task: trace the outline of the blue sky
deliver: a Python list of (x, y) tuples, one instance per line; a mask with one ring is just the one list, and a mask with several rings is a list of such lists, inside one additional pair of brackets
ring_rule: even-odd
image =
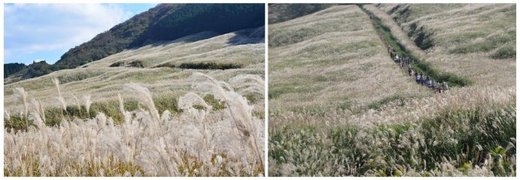
[(157, 4), (90, 4), (4, 4), (4, 63), (12, 63), (16, 62), (29, 64), (36, 60), (45, 60), (51, 64), (56, 62), (66, 51), (91, 39), (98, 34), (108, 30), (115, 25), (120, 23), (130, 18), (155, 6)]

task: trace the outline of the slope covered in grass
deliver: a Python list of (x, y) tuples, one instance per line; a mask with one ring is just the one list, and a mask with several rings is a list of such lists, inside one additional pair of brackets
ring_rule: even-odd
[[(505, 59), (514, 57), (515, 53), (515, 16), (516, 12), (514, 4), (451, 4), (447, 5), (437, 4), (427, 4), (407, 5), (403, 4), (401, 5), (381, 5), (382, 8), (390, 8), (385, 6), (393, 6), (387, 12), (399, 23), (412, 39), (415, 39), (416, 43), (426, 49), (433, 46), (437, 46), (453, 54), (462, 54), (484, 52), (489, 52), (492, 58), (497, 59)], [(497, 54), (509, 48), (512, 51), (505, 54)]]
[[(402, 17), (427, 17), (428, 15), (464, 9), (473, 6), (482, 6), (484, 10), (501, 5), (459, 5), (445, 8), (441, 5), (423, 6), (423, 13), (400, 14), (391, 5), (360, 5), (372, 13), (366, 14), (357, 6), (334, 6), (310, 15), (271, 25), (269, 31), (269, 71), (269, 113), (269, 175), (276, 176), (516, 176), (516, 151), (515, 66), (515, 61), (511, 58), (501, 60), (493, 59), (488, 52), (482, 52), (453, 54), (439, 49), (448, 47), (435, 44), (437, 35), (432, 36), (433, 46), (423, 49), (421, 43), (416, 43), (414, 35), (409, 36), (402, 23), (395, 23)], [(392, 39), (431, 68), (473, 82), (462, 87), (455, 87), (444, 93), (433, 93), (416, 84), (390, 60), (383, 42)], [(380, 19), (387, 37), (380, 39), (370, 20)], [(494, 27), (483, 21), (477, 25), (465, 22), (469, 25)], [(450, 31), (460, 26), (445, 26), (441, 31)], [(464, 17), (464, 13), (444, 20), (449, 21)], [(501, 10), (487, 15), (501, 17)], [(326, 73), (338, 69), (337, 76)], [(443, 24), (442, 19), (437, 19), (439, 24)], [(464, 32), (454, 30), (454, 34)], [(385, 13), (392, 11), (392, 16)], [(339, 90), (335, 87), (345, 87)]]
[[(264, 80), (264, 27), (259, 27), (220, 35), (207, 32), (190, 35), (173, 41), (163, 42), (124, 51), (74, 69), (61, 70), (42, 76), (5, 85), (4, 113), (5, 137), (4, 176), (259, 176), (264, 175)], [(200, 66), (204, 69), (184, 67), (199, 67), (199, 64), (209, 64), (220, 67), (229, 64), (238, 66), (231, 69), (218, 69)]]
[(377, 6), (392, 17), (401, 28), (418, 47), (423, 47), (427, 55), (427, 60), (438, 67), (461, 76), (471, 78), (481, 85), (491, 85), (510, 86), (515, 80), (511, 74), (515, 74), (516, 42), (516, 10), (514, 4), (452, 4), (448, 5), (434, 4), (381, 4)]
[(407, 75), (398, 68), (387, 55), (383, 44), (378, 37), (368, 17), (356, 6), (351, 5), (347, 6), (335, 6), (304, 17), (270, 25), (269, 38), (270, 47), (269, 51), (270, 67), (269, 95), (271, 112), (275, 113), (281, 111), (310, 111), (320, 113), (339, 110), (358, 111), (365, 108), (371, 104), (391, 99), (398, 99), (406, 97), (424, 96), (427, 92), (408, 79)]
[[(116, 112), (123, 118), (117, 120), (93, 106), (89, 98), (77, 104), (77, 109), (66, 107), (55, 112), (61, 115), (61, 121), (50, 125), (56, 119), (47, 117), (46, 102), (32, 100), (30, 106), (25, 105), (17, 119), (26, 122), (22, 130), (8, 127), (5, 130), (4, 176), (258, 176), (263, 174), (264, 121), (252, 115), (253, 107), (243, 94), (256, 93), (263, 97), (263, 80), (258, 76), (238, 75), (226, 82), (220, 81), (201, 73), (194, 73), (191, 82), (193, 86), (192, 91), (184, 94), (175, 101), (169, 101), (178, 107), (178, 111), (159, 109), (162, 100), (154, 99), (148, 88), (134, 83), (124, 84), (125, 90), (130, 92), (138, 107), (133, 110), (128, 110), (127, 98), (119, 98)], [(21, 87), (16, 90), (24, 100), (31, 98)], [(7, 112), (4, 119), (6, 123), (17, 120)], [(219, 103), (206, 102), (204, 95), (216, 98)], [(57, 98), (62, 99), (59, 83), (56, 79)], [(76, 117), (67, 117), (73, 113), (78, 113)]]
[(34, 65), (29, 65), (30, 69), (21, 70), (13, 75), (9, 82), (25, 79), (41, 76), (57, 70), (74, 68), (109, 56), (130, 48), (138, 48), (142, 46), (165, 41), (171, 41), (186, 36), (203, 32), (212, 32), (217, 35), (225, 34), (243, 29), (254, 28), (264, 25), (264, 4), (160, 4), (155, 7), (145, 12), (139, 14), (122, 23), (119, 24), (104, 32), (97, 35), (92, 39), (74, 47), (64, 53), (56, 63), (45, 67)]
[[(228, 79), (239, 74), (253, 74), (263, 76), (264, 54), (263, 38), (246, 36), (243, 30), (236, 33), (230, 33), (219, 36), (213, 36), (207, 38), (207, 33), (193, 35), (174, 41), (146, 46), (136, 49), (130, 49), (92, 63), (87, 64), (80, 68), (59, 71), (43, 76), (5, 85), (5, 97), (4, 104), (6, 110), (11, 111), (20, 107), (19, 101), (13, 90), (17, 87), (22, 87), (38, 100), (46, 102), (46, 106), (58, 106), (59, 102), (55, 99), (55, 89), (52, 79), (57, 77), (62, 85), (63, 95), (68, 104), (75, 104), (74, 96), (79, 97), (90, 94), (96, 101), (109, 100), (115, 100), (124, 83), (132, 82), (141, 83), (150, 89), (155, 95), (160, 96), (166, 94), (179, 96), (190, 89), (189, 76), (194, 72), (203, 72), (220, 79)], [(183, 63), (198, 63), (198, 62), (242, 65), (240, 69), (216, 70), (207, 70), (203, 69), (195, 70), (178, 68)], [(124, 62), (134, 62), (142, 62), (143, 67), (122, 66), (118, 67), (110, 67), (113, 63)], [(233, 44), (228, 42), (239, 40), (246, 42), (253, 42), (255, 43)], [(200, 39), (201, 36), (208, 39), (191, 42), (182, 41), (188, 39)], [(174, 67), (156, 67), (170, 62)], [(264, 30), (262, 28), (245, 31), (250, 33)], [(124, 98), (129, 94), (123, 93)]]
[(299, 4), (269, 4), (269, 14), (268, 18), (269, 24), (277, 23), (285, 21), (310, 14), (321, 10), (327, 8), (331, 6), (331, 4), (301, 4), (297, 3)]

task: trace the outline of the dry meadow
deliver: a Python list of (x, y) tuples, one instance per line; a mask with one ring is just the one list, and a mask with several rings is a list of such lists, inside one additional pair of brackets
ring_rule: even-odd
[[(515, 35), (515, 6), (511, 4), (452, 4), (448, 5), (430, 4), (385, 4), (381, 5), (336, 5), (318, 12), (269, 26), (269, 176), (516, 176), (516, 103), (515, 70), (516, 66)], [(407, 54), (413, 55), (433, 71), (463, 80), (468, 83), (453, 87), (445, 93), (437, 93), (417, 84), (391, 60), (383, 41), (389, 40), (379, 36), (381, 30), (396, 41), (389, 44), (400, 44)]]
[[(57, 71), (44, 76), (5, 85), (4, 176), (260, 176), (264, 175), (264, 86), (264, 49), (263, 38), (251, 38), (232, 33), (216, 36), (210, 33), (201, 33), (170, 42), (158, 43), (135, 49), (131, 49), (73, 69)], [(228, 64), (237, 64), (240, 68), (224, 69), (187, 69), (181, 67), (183, 63), (200, 63)], [(263, 33), (263, 28), (259, 28), (257, 33)]]

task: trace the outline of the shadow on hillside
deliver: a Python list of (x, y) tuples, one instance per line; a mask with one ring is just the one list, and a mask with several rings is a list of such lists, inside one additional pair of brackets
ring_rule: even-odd
[[(205, 31), (207, 32), (202, 32), (186, 36), (174, 40), (166, 41), (159, 41), (147, 43), (145, 43), (146, 45), (144, 46), (160, 47), (165, 46), (169, 44), (176, 43), (189, 43), (198, 41), (212, 38), (221, 34), (214, 32), (209, 32)], [(136, 47), (130, 48), (128, 49), (135, 50), (141, 48), (141, 45), (140, 47)]]
[(264, 26), (261, 26), (261, 27), (249, 29), (242, 30), (234, 32), (235, 36), (234, 36), (228, 40), (227, 44), (232, 45), (254, 44), (260, 43), (264, 43), (265, 31), (265, 30)]
[[(264, 26), (261, 27), (248, 29), (232, 32), (230, 33), (234, 33), (234, 36), (230, 38), (227, 42), (227, 44), (232, 45), (254, 44), (259, 43), (264, 43), (264, 34), (265, 36)], [(205, 31), (207, 32), (202, 32), (191, 35), (185, 36), (174, 40), (168, 41), (161, 41), (145, 43), (146, 46), (159, 47), (174, 43), (189, 43), (212, 38), (223, 34), (222, 33), (212, 32)], [(128, 49), (135, 50), (142, 47), (134, 47)]]

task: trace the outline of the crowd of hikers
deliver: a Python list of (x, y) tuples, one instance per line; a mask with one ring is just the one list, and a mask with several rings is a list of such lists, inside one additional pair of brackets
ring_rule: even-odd
[(425, 74), (419, 73), (414, 71), (412, 67), (413, 62), (414, 64), (414, 59), (411, 57), (403, 56), (399, 56), (395, 51), (393, 48), (389, 47), (388, 50), (391, 56), (395, 63), (399, 64), (399, 65), (401, 69), (405, 69), (408, 73), (408, 75), (414, 79), (415, 79), (416, 83), (420, 84), (433, 90), (436, 92), (441, 93), (446, 92), (448, 89), (448, 83), (444, 81), (443, 82), (439, 82), (429, 77)]

